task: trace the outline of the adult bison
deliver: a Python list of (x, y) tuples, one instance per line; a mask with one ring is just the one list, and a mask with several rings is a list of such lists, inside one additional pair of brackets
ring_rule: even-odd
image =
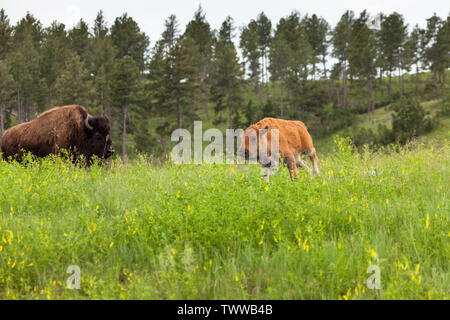
[[(264, 180), (269, 181), (270, 169), (274, 160), (278, 155), (271, 151), (272, 141), (272, 136), (277, 137), (273, 134), (271, 130), (278, 129), (278, 151), (284, 161), (287, 165), (292, 181), (297, 177), (297, 167), (307, 167), (306, 163), (301, 159), (301, 154), (304, 153), (309, 156), (313, 166), (313, 173), (319, 175), (318, 162), (318, 158), (310, 135), (304, 123), (300, 121), (294, 121), (271, 118), (265, 118), (245, 129), (241, 140), (241, 144), (238, 153), (245, 157), (245, 159), (256, 159), (260, 162), (264, 161), (263, 166), (265, 170)], [(266, 159), (261, 159), (260, 147), (267, 148), (267, 155)], [(251, 135), (256, 136), (254, 149), (251, 146)]]
[(68, 105), (70, 106), (56, 107), (51, 109), (41, 114), (34, 120), (14, 126), (5, 131), (2, 140), (1, 150), (5, 159), (17, 157), (18, 161), (22, 159), (22, 151), (29, 152), (39, 157), (44, 157), (50, 154), (59, 154), (63, 148), (73, 155), (75, 161), (81, 154), (88, 161), (94, 156), (102, 158), (107, 158), (113, 154), (114, 150), (110, 136), (110, 126), (109, 119), (104, 116), (91, 116), (84, 107), (77, 105)]

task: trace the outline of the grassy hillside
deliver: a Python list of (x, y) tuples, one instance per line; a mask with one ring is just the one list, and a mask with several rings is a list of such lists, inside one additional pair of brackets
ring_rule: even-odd
[[(286, 168), (277, 173), (269, 184), (263, 183), (258, 166), (228, 165), (154, 165), (142, 158), (124, 166), (116, 162), (107, 167), (94, 166), (88, 171), (59, 160), (48, 159), (23, 165), (0, 162), (0, 299), (86, 299), (90, 298), (215, 299), (449, 299), (450, 282), (448, 265), (450, 248), (449, 217), (449, 197), (450, 151), (448, 142), (434, 146), (410, 145), (397, 152), (385, 150), (373, 153), (353, 153), (345, 140), (337, 140), (333, 154), (320, 159), (321, 176), (314, 179), (301, 170), (298, 181), (290, 182)], [(78, 265), (81, 271), (81, 288), (77, 290), (67, 289), (67, 267)], [(369, 265), (377, 265), (380, 269), (381, 290), (371, 290), (366, 285)]]
[[(361, 128), (370, 129), (376, 134), (379, 124), (386, 125), (390, 130), (392, 127), (392, 114), (391, 105), (387, 105), (386, 107), (379, 108), (375, 110), (374, 115), (365, 113), (363, 114), (356, 115), (351, 127), (354, 128)], [(449, 139), (450, 135), (450, 118), (446, 117), (439, 117), (439, 122), (438, 126), (428, 133), (418, 137), (418, 140), (425, 143), (443, 143)], [(343, 128), (335, 133), (331, 136), (320, 139), (316, 139), (314, 143), (315, 143), (316, 148), (320, 154), (327, 154), (333, 151), (333, 139), (334, 135), (344, 135), (347, 128)], [(441, 109), (442, 100), (431, 100), (421, 103), (421, 104), (431, 117), (435, 117)]]

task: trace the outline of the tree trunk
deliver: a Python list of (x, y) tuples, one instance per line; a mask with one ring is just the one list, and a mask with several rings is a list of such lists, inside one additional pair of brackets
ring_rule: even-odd
[(335, 88), (337, 100), (337, 108), (339, 109), (341, 105), (339, 90), (339, 83)]
[(264, 85), (265, 81), (264, 64), (264, 58), (262, 54), (261, 57), (260, 64), (261, 68), (260, 73), (262, 87)]
[(127, 127), (126, 129), (127, 121), (127, 115), (129, 107), (127, 103), (124, 107), (123, 114), (123, 123), (122, 142), (122, 154), (123, 162), (126, 163), (128, 161), (126, 149), (127, 137)]
[(182, 116), (180, 103), (177, 100), (176, 110), (177, 108), (177, 128), (180, 129), (181, 129), (182, 125)]
[(291, 107), (291, 118), (293, 118), (295, 113), (295, 104), (292, 100)]
[(203, 101), (204, 105), (204, 109), (208, 122), (210, 119), (210, 115), (208, 105), (207, 89), (206, 80), (205, 82), (206, 76), (206, 72), (204, 69), (202, 73), (201, 73), (202, 91)]
[(24, 122), (22, 120), (22, 112), (21, 103), (20, 88), (18, 88), (17, 95), (17, 113), (18, 111), (17, 118), (18, 122), (20, 123)]
[(233, 127), (233, 112), (231, 103), (232, 99), (232, 93), (231, 82), (231, 78), (228, 82), (228, 99), (229, 117), (229, 129), (232, 129)]
[(399, 94), (401, 99), (403, 96), (403, 77), (401, 65), (402, 64), (401, 57), (401, 56), (402, 55), (398, 54), (398, 61), (399, 79)]
[(110, 120), (111, 118), (111, 110), (110, 103), (108, 102), (106, 102), (103, 107), (103, 109), (104, 115), (106, 115)]
[(291, 102), (291, 116), (290, 116), (292, 119), (295, 111), (295, 106), (293, 102), (291, 101), (292, 97), (292, 96), (291, 92), (288, 87), (287, 91), (288, 97), (288, 101)]
[(206, 114), (208, 122), (210, 119), (210, 115), (208, 105), (208, 101), (206, 91), (206, 85), (207, 84), (203, 83), (203, 87), (204, 91), (202, 92), (204, 104), (204, 110)]
[[(195, 105), (193, 103), (190, 108), (191, 114), (194, 114), (195, 109)], [(191, 132), (193, 135), (194, 129), (194, 120), (192, 120), (191, 123)]]
[(48, 108), (51, 108), (53, 105), (53, 87), (50, 87), (48, 101)]
[(372, 117), (374, 114), (374, 109), (373, 94), (372, 75), (370, 71), (369, 71), (367, 75), (367, 79), (368, 81), (367, 85), (368, 97), (368, 113), (372, 112)]
[(161, 140), (162, 148), (163, 149), (162, 152), (162, 156), (164, 161), (166, 161), (167, 157), (166, 150), (166, 141), (165, 136), (161, 136)]
[(280, 79), (280, 117), (283, 118), (284, 118), (284, 111), (283, 94), (283, 87), (284, 83), (283, 79)]
[(270, 99), (269, 86), (268, 76), (267, 71), (267, 57), (265, 52), (264, 55), (264, 64), (263, 71), (265, 75), (265, 80), (266, 80), (265, 84), (266, 100), (267, 101)]
[(347, 68), (346, 63), (344, 63), (343, 80), (343, 92), (342, 105), (342, 109), (346, 109), (348, 104), (347, 97)]
[(4, 129), (4, 114), (5, 106), (4, 104), (0, 104), (0, 142), (3, 135)]
[(253, 73), (255, 84), (255, 93), (257, 93), (260, 101), (260, 108), (263, 108), (264, 104), (263, 98), (261, 90), (259, 83), (259, 76), (257, 72), (256, 68), (253, 69)]
[(329, 81), (327, 75), (326, 64), (325, 59), (325, 55), (322, 60), (323, 65), (324, 69), (324, 78), (326, 82), (327, 89), (328, 101), (331, 101), (331, 89)]
[(434, 92), (434, 97), (435, 99), (439, 99), (439, 91), (438, 84), (437, 71), (435, 68), (433, 71), (433, 76)]
[[(166, 142), (164, 134), (161, 134), (161, 138), (162, 152), (163, 161), (165, 161), (167, 159), (166, 150)], [(163, 121), (162, 117), (160, 117), (159, 122), (160, 126), (162, 125)]]
[(393, 71), (389, 70), (389, 74), (388, 89), (388, 97), (391, 102), (392, 99), (392, 72)]
[(26, 105), (25, 116), (25, 122), (26, 122), (30, 121), (30, 117), (31, 109), (32, 108), (30, 104), (28, 104)]
[[(178, 99), (176, 103), (177, 117), (177, 128), (180, 129), (182, 128), (182, 116), (181, 107), (179, 102)], [(178, 140), (179, 143), (182, 141), (182, 136), (180, 136)], [(179, 149), (180, 147), (179, 151), (181, 154), (181, 144), (179, 144)]]
[(415, 82), (416, 82), (415, 85), (416, 85), (415, 89), (416, 93), (418, 92), (419, 82), (420, 78), (419, 80), (419, 66), (417, 62), (416, 67), (416, 75), (415, 79), (416, 77)]

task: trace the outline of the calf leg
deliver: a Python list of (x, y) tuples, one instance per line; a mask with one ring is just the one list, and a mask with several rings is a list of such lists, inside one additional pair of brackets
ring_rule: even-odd
[(271, 169), (269, 165), (269, 167), (265, 166), (261, 169), (264, 171), (264, 180), (265, 182), (269, 182), (269, 176), (270, 178)]
[(290, 174), (291, 180), (294, 181), (297, 177), (297, 166), (295, 158), (293, 154), (289, 154), (291, 155), (287, 155), (284, 159), (285, 164), (286, 163)]
[(300, 154), (299, 154), (295, 157), (296, 161), (296, 166), (299, 168), (304, 168), (310, 173), (311, 171), (309, 167), (307, 165), (305, 161), (303, 161)]
[(313, 148), (312, 150), (308, 152), (308, 155), (312, 163), (313, 167), (313, 172), (315, 175), (319, 175), (318, 160), (318, 158), (315, 149)]

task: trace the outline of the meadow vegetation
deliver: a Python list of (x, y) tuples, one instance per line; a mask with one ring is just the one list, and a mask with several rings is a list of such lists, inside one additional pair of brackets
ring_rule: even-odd
[[(449, 223), (449, 144), (424, 144), (416, 141), (404, 146), (383, 147), (374, 152), (367, 149), (353, 150), (349, 140), (337, 137), (333, 143), (334, 152), (318, 159), (322, 175), (314, 178), (301, 169), (298, 181), (291, 182), (285, 167), (272, 177), (269, 184), (263, 182), (259, 165), (191, 165), (159, 164), (143, 156), (125, 165), (116, 160), (104, 166), (96, 164), (87, 171), (59, 158), (35, 159), (28, 157), (25, 164), (0, 162), (0, 299), (334, 299), (449, 299), (450, 282), (448, 269), (450, 236)], [(77, 264), (82, 272), (80, 290), (67, 289), (67, 267)], [(378, 265), (381, 271), (381, 290), (369, 290), (366, 285), (369, 265)]]

